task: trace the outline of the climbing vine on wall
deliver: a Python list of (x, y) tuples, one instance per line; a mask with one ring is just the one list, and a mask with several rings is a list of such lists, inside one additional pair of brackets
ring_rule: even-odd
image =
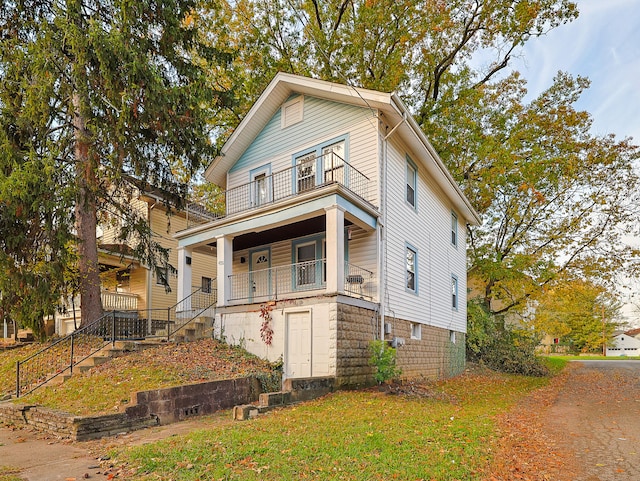
[(260, 317), (262, 318), (262, 322), (260, 330), (261, 340), (269, 347), (272, 343), (273, 336), (272, 321), (272, 317), (271, 312), (273, 308), (272, 302), (267, 304), (262, 304), (260, 307)]

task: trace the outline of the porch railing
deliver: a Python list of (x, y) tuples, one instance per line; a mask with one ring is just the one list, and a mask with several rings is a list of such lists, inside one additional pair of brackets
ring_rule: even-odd
[(332, 152), (321, 156), (307, 158), (296, 165), (220, 193), (211, 200), (215, 205), (225, 205), (225, 214), (219, 214), (218, 218), (258, 208), (306, 192), (334, 183), (342, 185), (364, 200), (369, 201), (369, 178), (345, 161), (338, 155)]
[[(320, 259), (243, 273), (230, 275), (230, 292), (229, 301), (244, 300), (250, 302), (261, 302), (267, 300), (276, 300), (287, 294), (326, 289), (326, 259)], [(357, 297), (373, 299), (375, 289), (373, 276), (372, 272), (354, 265), (345, 263), (345, 293)]]
[[(118, 292), (102, 291), (101, 294), (102, 305), (104, 310), (136, 310), (138, 307), (138, 296), (135, 294)], [(80, 306), (79, 302), (75, 305)]]
[(375, 285), (373, 272), (358, 266), (345, 262), (345, 275), (344, 279), (345, 281), (344, 288), (345, 292), (353, 296), (362, 298), (373, 299), (376, 287)]

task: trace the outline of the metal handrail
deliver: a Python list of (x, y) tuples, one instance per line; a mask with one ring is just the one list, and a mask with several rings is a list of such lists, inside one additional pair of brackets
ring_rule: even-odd
[[(65, 372), (73, 373), (73, 367), (111, 343), (115, 344), (115, 340), (137, 340), (151, 336), (152, 312), (162, 313), (166, 318), (159, 321), (165, 324), (167, 341), (192, 321), (215, 306), (218, 292), (213, 288), (211, 293), (203, 293), (200, 287), (188, 296), (167, 309), (131, 310), (110, 311), (99, 318), (24, 359), (16, 362), (16, 397), (28, 394)], [(181, 319), (177, 316), (178, 309), (190, 305), (189, 314)], [(197, 305), (193, 307), (195, 299)]]

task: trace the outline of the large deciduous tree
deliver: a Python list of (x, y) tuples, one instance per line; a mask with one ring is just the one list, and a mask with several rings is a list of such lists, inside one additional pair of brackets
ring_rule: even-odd
[(226, 13), (231, 30), (230, 39), (238, 45), (256, 45), (256, 50), (243, 50), (234, 68), (252, 78), (245, 92), (248, 99), (256, 95), (277, 69), (384, 91), (399, 90), (425, 132), (482, 217), (484, 225), (470, 229), (469, 272), (487, 309), (496, 315), (524, 307), (564, 273), (606, 281), (635, 253), (622, 240), (637, 215), (637, 174), (632, 167), (640, 152), (629, 139), (617, 140), (613, 135), (599, 136), (592, 134), (590, 114), (576, 110), (576, 102), (589, 80), (559, 73), (552, 85), (533, 100), (526, 100), (526, 84), (509, 65), (524, 43), (578, 17), (576, 4), (568, 0), (458, 0), (448, 1), (288, 0), (238, 0)]
[[(60, 173), (49, 189), (72, 189), (78, 263), (77, 267), (83, 324), (101, 315), (96, 229), (98, 215), (107, 212), (129, 219), (135, 217), (128, 210), (128, 204), (112, 194), (121, 187), (123, 172), (145, 180), (177, 200), (182, 193), (173, 176), (173, 167), (178, 164), (188, 171), (194, 171), (213, 154), (209, 122), (230, 100), (227, 87), (214, 81), (222, 73), (231, 55), (219, 46), (214, 32), (203, 33), (200, 23), (215, 21), (216, 4), (194, 0), (127, 1), (59, 0), (7, 0), (0, 11), (0, 107), (3, 116), (4, 146), (18, 164), (26, 165), (28, 159), (44, 163)], [(143, 224), (135, 223), (147, 241), (143, 261), (151, 268), (164, 261), (152, 253), (154, 246)], [(5, 175), (11, 176), (16, 165), (5, 152), (3, 156)], [(52, 244), (44, 240), (36, 246), (41, 254), (52, 249)], [(13, 198), (4, 198), (2, 208), (14, 209)], [(48, 236), (46, 225), (40, 222), (43, 235)]]

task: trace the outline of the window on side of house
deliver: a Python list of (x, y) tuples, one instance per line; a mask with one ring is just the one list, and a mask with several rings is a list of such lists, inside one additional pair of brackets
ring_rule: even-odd
[(452, 305), (452, 309), (457, 310), (458, 308), (458, 280), (457, 276), (453, 275), (452, 274), (451, 281)]
[(156, 268), (156, 284), (159, 285), (164, 286), (168, 286), (169, 275), (168, 271), (168, 267), (163, 267), (165, 268), (158, 267), (160, 268)]
[(456, 343), (456, 331), (450, 330), (449, 333), (450, 338), (450, 342), (454, 344)]
[(458, 219), (457, 215), (453, 212), (451, 214), (451, 242), (454, 247), (458, 247)]
[(202, 277), (201, 280), (201, 289), (203, 293), (211, 293), (212, 285), (212, 279), (208, 277)]
[(405, 253), (406, 255), (406, 288), (409, 292), (416, 293), (418, 292), (417, 265), (417, 250), (411, 246), (407, 244)]
[(417, 204), (416, 199), (417, 195), (417, 167), (407, 155), (406, 162), (406, 202), (410, 205), (415, 209)]
[(421, 324), (417, 323), (411, 323), (411, 339), (417, 340), (421, 340)]

